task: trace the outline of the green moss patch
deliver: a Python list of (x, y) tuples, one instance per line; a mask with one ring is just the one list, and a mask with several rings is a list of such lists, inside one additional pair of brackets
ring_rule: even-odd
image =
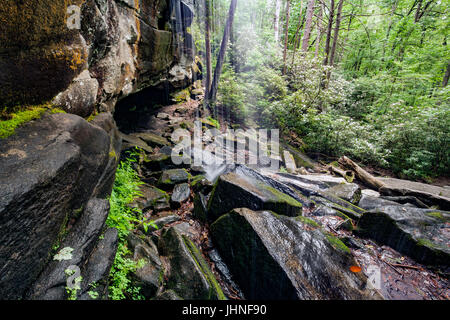
[(260, 183), (260, 186), (265, 189), (271, 192), (280, 202), (284, 202), (291, 206), (296, 207), (302, 208), (302, 204), (293, 198), (281, 192), (274, 188), (262, 183)]
[(321, 226), (315, 221), (309, 218), (303, 216), (299, 216), (294, 219), (304, 224), (306, 224), (316, 228), (321, 228)]
[(444, 222), (448, 220), (448, 219), (445, 218), (441, 212), (429, 212), (425, 214), (428, 216), (439, 220), (440, 220)]
[(4, 139), (14, 134), (17, 127), (18, 127), (28, 122), (33, 120), (38, 119), (47, 111), (51, 114), (56, 113), (64, 113), (64, 111), (60, 109), (55, 108), (51, 108), (51, 105), (39, 105), (37, 106), (31, 106), (21, 110), (7, 115), (8, 119), (0, 122), (0, 139)]
[(351, 253), (350, 249), (339, 239), (330, 233), (327, 232), (323, 234), (325, 235), (325, 236), (331, 245), (336, 249), (347, 253)]

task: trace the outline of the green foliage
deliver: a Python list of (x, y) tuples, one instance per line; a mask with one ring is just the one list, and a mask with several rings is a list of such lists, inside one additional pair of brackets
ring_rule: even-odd
[(119, 164), (116, 174), (116, 178), (110, 200), (110, 213), (106, 222), (109, 227), (113, 227), (118, 229), (119, 239), (118, 249), (116, 255), (110, 274), (110, 299), (115, 300), (130, 299), (139, 300), (143, 300), (139, 287), (134, 286), (130, 278), (130, 274), (143, 267), (143, 261), (136, 262), (131, 259), (131, 253), (127, 247), (127, 237), (130, 231), (134, 229), (137, 225), (143, 224), (145, 229), (150, 225), (154, 225), (153, 221), (144, 221), (141, 210), (134, 208), (128, 206), (133, 200), (142, 195), (139, 191), (139, 186), (143, 184), (133, 167), (140, 157), (141, 154), (138, 149), (129, 153), (129, 158)]
[(130, 258), (131, 254), (126, 245), (126, 242), (122, 241), (119, 244), (114, 263), (111, 269), (110, 273), (109, 296), (110, 300), (122, 300), (126, 299), (137, 300), (143, 300), (143, 296), (140, 293), (140, 287), (134, 286), (130, 278), (130, 274), (143, 267), (146, 264), (142, 261), (136, 262)]
[(244, 102), (245, 98), (242, 88), (242, 84), (238, 80), (233, 70), (226, 66), (224, 66), (224, 71), (221, 77), (219, 87), (217, 101), (222, 107), (229, 111), (230, 115), (238, 122), (245, 120), (247, 112)]
[(213, 124), (215, 128), (216, 127), (218, 129), (220, 129), (220, 125), (219, 121), (209, 116), (208, 118), (207, 116), (207, 120)]
[(119, 233), (119, 238), (125, 239), (128, 234), (134, 227), (133, 223), (141, 221), (139, 219), (142, 212), (138, 209), (127, 206), (130, 203), (136, 198), (140, 196), (139, 186), (143, 184), (140, 180), (138, 175), (131, 165), (137, 160), (129, 157), (127, 160), (120, 163), (116, 172), (116, 177), (113, 190), (110, 199), (110, 213), (106, 222), (109, 227), (117, 228)]

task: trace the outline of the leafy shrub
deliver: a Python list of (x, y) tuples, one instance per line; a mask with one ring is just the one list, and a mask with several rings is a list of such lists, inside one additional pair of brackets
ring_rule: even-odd
[(230, 113), (231, 117), (237, 122), (244, 122), (247, 115), (247, 110), (245, 104), (244, 105), (245, 98), (242, 87), (242, 84), (238, 81), (236, 76), (233, 70), (225, 65), (224, 71), (221, 77), (218, 93), (217, 101), (226, 111)]

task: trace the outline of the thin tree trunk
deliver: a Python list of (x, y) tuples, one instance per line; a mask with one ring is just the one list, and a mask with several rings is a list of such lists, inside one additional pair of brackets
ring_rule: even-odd
[(398, 6), (399, 1), (398, 0), (393, 3), (390, 17), (389, 18), (389, 24), (387, 32), (386, 37), (383, 43), (383, 50), (382, 61), (386, 60), (385, 59), (386, 49), (386, 45), (389, 40), (390, 34), (392, 29), (393, 23), (394, 22), (392, 17), (394, 16)]
[(302, 17), (303, 9), (303, 0), (301, 0), (300, 4), (300, 8), (299, 21), (295, 36), (294, 49), (294, 55), (295, 53), (296, 48), (297, 50), (298, 43), (300, 40), (300, 31), (303, 25)]
[(419, 0), (418, 3), (416, 12), (415, 17), (415, 21), (413, 22), (417, 23), (420, 19), (421, 8), (422, 6), (423, 0)]
[(314, 11), (315, 0), (309, 0), (306, 15), (306, 23), (305, 28), (302, 45), (302, 50), (303, 52), (307, 52), (309, 46), (309, 42), (311, 33), (312, 20)]
[(237, 0), (231, 0), (231, 2), (227, 21), (225, 26), (224, 31), (223, 37), (220, 50), (218, 55), (216, 67), (214, 74), (214, 77), (212, 83), (210, 92), (208, 97), (209, 101), (215, 101), (216, 99), (219, 81), (220, 81), (220, 76), (222, 72), (224, 62), (229, 39), (232, 26), (233, 26), (234, 17), (236, 9), (237, 4)]
[(446, 87), (448, 84), (450, 76), (450, 62), (448, 62), (447, 67), (447, 69), (443, 79), (442, 87)]
[(339, 32), (340, 31), (341, 17), (344, 0), (340, 0), (338, 7), (338, 10), (336, 19), (336, 23), (334, 33), (334, 39), (333, 44), (331, 49), (329, 65), (333, 66), (335, 61), (335, 57), (338, 40)]
[(335, 4), (334, 0), (331, 0), (330, 3), (330, 8), (328, 24), (327, 29), (327, 35), (325, 49), (325, 56), (324, 60), (323, 65), (328, 65), (330, 50), (331, 36), (333, 23), (334, 21), (334, 8)]
[(211, 88), (212, 74), (211, 50), (211, 19), (210, 4), (210, 0), (205, 0), (205, 39), (206, 61), (206, 72), (205, 97), (208, 97)]
[(288, 38), (289, 25), (290, 13), (290, 0), (287, 0), (286, 9), (286, 16), (285, 35), (285, 41), (284, 46), (283, 63), (284, 61), (283, 75), (285, 75), (287, 71), (287, 66), (286, 62), (287, 56)]
[[(338, 5), (338, 10), (336, 18), (336, 23), (334, 33), (334, 38), (333, 43), (330, 54), (329, 64), (330, 66), (334, 66), (336, 51), (337, 46), (340, 27), (341, 21), (342, 8), (343, 6), (344, 0), (340, 0), (339, 4)], [(328, 87), (329, 81), (331, 77), (331, 71), (327, 71), (327, 78), (326, 85), (324, 86)]]
[(323, 16), (323, 9), (324, 4), (322, 3), (320, 6), (318, 18), (318, 33), (316, 43), (315, 54), (315, 58), (317, 58), (319, 54), (320, 46), (323, 30), (322, 20)]
[(300, 7), (299, 22), (296, 32), (293, 51), (292, 57), (292, 61), (291, 65), (292, 67), (294, 66), (295, 58), (296, 51), (299, 44), (300, 38), (300, 31), (302, 27), (304, 22), (302, 18), (303, 8), (303, 0), (301, 0)]
[(275, 33), (275, 40), (278, 44), (279, 40), (279, 30), (280, 16), (281, 4), (281, 0), (276, 0), (275, 15), (274, 27)]

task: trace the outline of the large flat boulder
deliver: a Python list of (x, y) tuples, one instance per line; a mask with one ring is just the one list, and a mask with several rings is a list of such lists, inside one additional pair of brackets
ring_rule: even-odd
[(134, 133), (130, 135), (137, 137), (144, 141), (149, 145), (153, 147), (162, 147), (167, 146), (170, 144), (168, 140), (160, 135), (150, 132), (142, 132), (138, 133)]
[(210, 197), (208, 204), (208, 221), (214, 221), (222, 215), (235, 208), (245, 207), (254, 210), (271, 210), (279, 214), (290, 216), (297, 216), (302, 214), (302, 204), (293, 198), (258, 180), (248, 177), (244, 177), (233, 172), (220, 176)]
[(381, 299), (376, 291), (368, 287), (367, 278), (361, 273), (353, 273), (348, 269), (356, 263), (348, 248), (341, 241), (330, 234), (324, 233), (316, 223), (304, 217), (291, 218), (279, 215), (269, 211), (253, 211), (245, 208), (234, 210), (227, 214), (222, 216), (212, 224), (211, 229), (213, 240), (224, 260), (228, 265), (236, 281), (247, 299), (272, 300), (305, 299), (344, 299), (348, 300), (371, 299)]
[(380, 193), (385, 196), (411, 196), (415, 197), (429, 206), (438, 205), (441, 210), (450, 210), (450, 190), (445, 188), (422, 183), (392, 178), (378, 178), (386, 185), (379, 189)]
[(115, 142), (101, 126), (91, 124), (78, 116), (67, 114), (44, 115), (44, 116), (17, 129), (14, 135), (1, 141), (0, 146), (0, 268), (2, 276), (0, 280), (0, 299), (17, 299), (23, 297), (24, 291), (35, 281), (49, 259), (51, 250), (61, 236), (69, 218), (77, 218), (76, 213), (82, 211), (91, 197), (104, 196), (111, 188), (117, 159), (111, 155)]
[(397, 206), (385, 206), (370, 211), (362, 215), (358, 225), (358, 234), (362, 236), (369, 237), (382, 244), (387, 245), (402, 253), (411, 257), (417, 261), (428, 265), (443, 266), (447, 268), (450, 264), (450, 249), (448, 245), (450, 232), (449, 224), (450, 222), (450, 215), (448, 212), (423, 209), (406, 206), (395, 205)]

